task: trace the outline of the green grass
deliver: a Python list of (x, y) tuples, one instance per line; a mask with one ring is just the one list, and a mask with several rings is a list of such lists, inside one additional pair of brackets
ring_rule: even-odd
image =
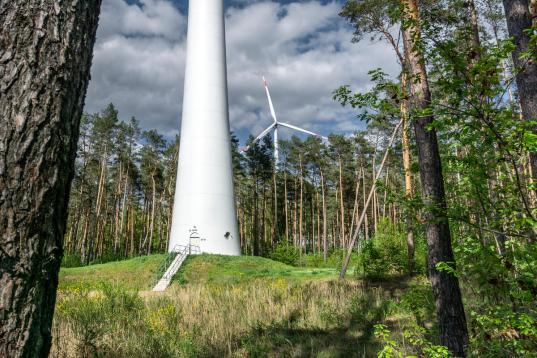
[[(173, 280), (175, 284), (202, 284), (206, 283), (219, 284), (227, 284), (250, 283), (257, 280), (282, 278), (294, 282), (331, 279), (337, 277), (338, 271), (334, 268), (300, 268), (291, 266), (262, 257), (240, 256), (239, 257), (203, 254), (189, 257)], [(74, 268), (62, 268), (60, 272), (60, 289), (72, 287), (95, 287), (102, 283), (108, 283), (121, 286), (129, 290), (149, 290), (155, 282), (156, 273), (162, 270), (161, 266), (166, 258), (166, 254), (157, 254), (127, 260)]]
[(154, 282), (155, 273), (159, 268), (166, 256), (165, 254), (159, 254), (147, 256), (139, 257), (127, 260), (74, 268), (62, 268), (60, 272), (59, 281), (59, 289), (66, 289), (72, 287), (95, 287), (102, 283), (108, 283), (120, 286), (129, 290), (146, 290), (150, 289)]
[[(389, 337), (403, 343), (404, 352), (415, 352), (402, 338), (402, 331), (410, 327), (417, 314), (421, 322), (429, 322), (431, 314), (426, 303), (432, 302), (428, 286), (416, 291), (418, 282), (411, 283), (401, 279), (369, 284), (349, 274), (349, 280), (337, 280), (339, 271), (335, 268), (294, 267), (267, 258), (243, 256), (198, 255), (189, 257), (174, 279), (174, 283), (163, 293), (141, 292), (150, 290), (168, 255), (163, 254), (76, 268), (62, 268), (60, 275), (60, 285), (54, 322), (53, 356), (76, 357), (80, 356), (139, 357), (279, 357), (373, 357), (382, 348), (382, 342), (373, 335), (375, 325), (381, 323), (394, 332)], [(402, 309), (394, 304), (400, 300)]]
[(277, 279), (284, 278), (289, 281), (298, 282), (336, 278), (338, 274), (335, 268), (298, 268), (265, 258), (248, 256), (241, 256), (237, 257), (216, 255), (205, 255), (192, 256), (187, 259), (174, 279), (175, 283), (202, 284), (206, 283), (221, 284), (228, 284), (249, 283), (256, 280), (273, 279)]

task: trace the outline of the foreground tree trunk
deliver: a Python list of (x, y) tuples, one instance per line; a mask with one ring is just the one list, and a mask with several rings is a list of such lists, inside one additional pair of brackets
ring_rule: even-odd
[(414, 129), (417, 146), (423, 198), (425, 203), (424, 218), (426, 222), (426, 232), (428, 248), (428, 260), (429, 276), (433, 289), (440, 333), (440, 342), (445, 346), (456, 356), (465, 356), (465, 348), (468, 343), (468, 336), (464, 309), (458, 279), (453, 273), (437, 270), (436, 265), (442, 262), (454, 267), (455, 262), (452, 250), (449, 224), (446, 214), (446, 204), (444, 184), (436, 130), (429, 128), (434, 119), (433, 115), (427, 113), (427, 109), (431, 98), (424, 58), (419, 49), (420, 35), (418, 6), (416, 0), (402, 0), (408, 21), (404, 30), (404, 41), (411, 86), (411, 107), (416, 113), (414, 120)]
[(47, 357), (51, 343), (51, 329), (67, 214), (67, 205), (79, 131), (79, 124), (90, 74), (91, 59), (101, 0), (74, 0), (67, 2), (32, 0), (0, 0), (0, 117), (2, 121), (0, 128), (0, 357)]
[[(516, 82), (518, 90), (523, 118), (526, 120), (537, 120), (537, 55), (530, 59), (521, 59), (521, 54), (530, 50), (530, 37), (528, 33), (523, 31), (529, 29), (532, 25), (532, 15), (530, 11), (530, 0), (503, 0), (508, 28), (509, 34), (514, 40), (516, 47), (513, 53), (513, 61), (516, 68)], [(530, 155), (530, 163), (533, 181), (537, 180), (537, 153), (533, 151)], [(534, 129), (534, 133), (537, 133), (537, 125)]]

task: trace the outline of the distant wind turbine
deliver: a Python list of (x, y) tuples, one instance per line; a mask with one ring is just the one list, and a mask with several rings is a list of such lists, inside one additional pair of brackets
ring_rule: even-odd
[(252, 141), (250, 145), (243, 148), (241, 152), (246, 152), (256, 143), (266, 136), (272, 130), (274, 130), (274, 134), (273, 138), (274, 142), (274, 156), (275, 168), (279, 167), (278, 166), (279, 160), (279, 146), (278, 131), (278, 127), (284, 127), (320, 138), (323, 140), (328, 140), (328, 138), (318, 134), (298, 127), (290, 124), (278, 121), (271, 97), (267, 81), (263, 75), (263, 80), (266, 93), (269, 105), (270, 112), (273, 119), (273, 123), (269, 127), (264, 130)]

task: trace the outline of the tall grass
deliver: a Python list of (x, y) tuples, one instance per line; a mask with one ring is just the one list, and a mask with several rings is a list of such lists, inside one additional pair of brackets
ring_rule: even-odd
[(373, 326), (384, 321), (393, 308), (387, 295), (394, 294), (379, 288), (364, 288), (356, 281), (315, 281), (298, 283), (282, 279), (250, 281), (247, 285), (196, 284), (181, 286), (173, 286), (164, 294), (146, 293), (139, 295), (111, 285), (100, 285), (94, 289), (70, 287), (60, 291), (54, 324), (54, 341), (52, 357), (159, 357), (288, 356), (363, 357), (374, 356), (378, 344), (373, 335)]

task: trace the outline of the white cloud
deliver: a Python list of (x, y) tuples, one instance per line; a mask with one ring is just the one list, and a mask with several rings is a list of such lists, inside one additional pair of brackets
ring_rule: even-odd
[[(349, 132), (359, 127), (352, 110), (342, 107), (331, 100), (331, 92), (341, 84), (350, 84), (355, 89), (365, 89), (369, 84), (367, 73), (370, 68), (382, 67), (395, 74), (397, 69), (391, 49), (384, 44), (351, 44), (352, 31), (338, 15), (341, 4), (334, 2), (322, 4), (318, 1), (297, 2), (284, 5), (269, 1), (262, 1), (236, 8), (229, 8), (227, 12), (228, 68), (231, 125), (233, 130), (243, 134), (256, 133), (270, 123), (260, 74), (265, 74), (269, 81), (274, 102), (281, 120), (322, 132)], [(117, 105), (123, 118), (135, 115), (145, 128), (155, 128), (169, 135), (177, 132), (180, 119), (185, 57), (186, 18), (169, 0), (143, 0), (140, 5), (129, 5), (123, 0), (104, 0), (103, 9), (94, 58), (93, 77), (88, 94), (86, 110), (94, 113), (111, 101)]]

